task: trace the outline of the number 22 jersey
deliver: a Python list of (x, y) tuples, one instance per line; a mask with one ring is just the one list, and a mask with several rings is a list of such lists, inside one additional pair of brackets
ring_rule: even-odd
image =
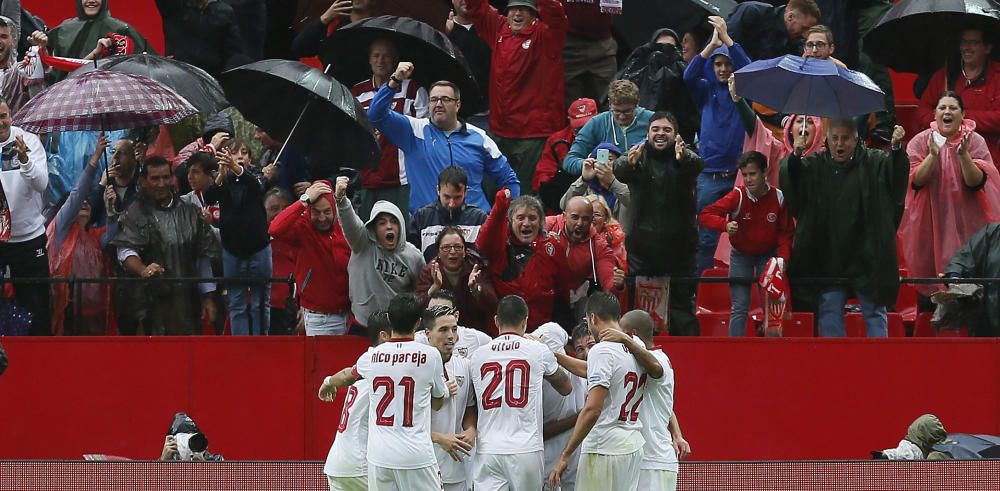
[(581, 453), (587, 453), (609, 455), (621, 455), (630, 454), (643, 447), (642, 424), (639, 420), (640, 405), (644, 396), (644, 389), (647, 375), (624, 344), (601, 341), (590, 350), (587, 361), (588, 391), (598, 386), (608, 388), (608, 394), (604, 402), (601, 413), (595, 425), (583, 441), (581, 447)]

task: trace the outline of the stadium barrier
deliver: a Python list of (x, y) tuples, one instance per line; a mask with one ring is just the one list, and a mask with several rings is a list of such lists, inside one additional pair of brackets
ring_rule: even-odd
[[(1000, 460), (977, 460), (973, 461), (832, 461), (690, 462), (681, 463), (678, 484), (679, 491), (938, 491), (943, 489), (969, 491), (994, 491), (1000, 488)], [(75, 491), (79, 490), (130, 491), (135, 489), (178, 490), (228, 490), (323, 491), (329, 490), (320, 462), (229, 461), (225, 462), (154, 462), (144, 461), (120, 462), (9, 461), (0, 461), (0, 489), (14, 489), (24, 491)]]

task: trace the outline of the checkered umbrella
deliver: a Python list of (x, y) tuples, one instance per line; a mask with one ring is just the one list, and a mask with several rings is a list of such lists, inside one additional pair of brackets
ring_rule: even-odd
[(14, 115), (13, 124), (25, 130), (36, 133), (59, 131), (98, 131), (124, 129), (175, 123), (187, 116), (197, 113), (197, 109), (168, 87), (145, 76), (100, 70), (96, 70), (76, 77), (68, 78), (49, 87), (34, 97)]

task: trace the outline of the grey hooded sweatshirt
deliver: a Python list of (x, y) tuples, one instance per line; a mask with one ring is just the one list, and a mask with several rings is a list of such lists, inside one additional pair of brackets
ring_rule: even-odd
[[(401, 212), (397, 206), (387, 201), (378, 201), (374, 204), (368, 222), (362, 223), (347, 197), (336, 200), (340, 226), (352, 251), (348, 265), (349, 291), (353, 313), (358, 322), (363, 323), (376, 311), (387, 309), (389, 302), (396, 294), (413, 291), (419, 274), (426, 264), (420, 251), (406, 240), (405, 222)], [(379, 246), (375, 233), (376, 218), (383, 213), (388, 213), (399, 221), (400, 230), (395, 249), (387, 250)]]

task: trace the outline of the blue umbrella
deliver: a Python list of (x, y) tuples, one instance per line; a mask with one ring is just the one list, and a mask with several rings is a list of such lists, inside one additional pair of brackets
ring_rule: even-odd
[(884, 110), (884, 93), (867, 75), (842, 67), (830, 60), (823, 60), (786, 55), (778, 58), (755, 61), (735, 72), (737, 94), (758, 103), (763, 104), (781, 113), (805, 115), (842, 119)]

